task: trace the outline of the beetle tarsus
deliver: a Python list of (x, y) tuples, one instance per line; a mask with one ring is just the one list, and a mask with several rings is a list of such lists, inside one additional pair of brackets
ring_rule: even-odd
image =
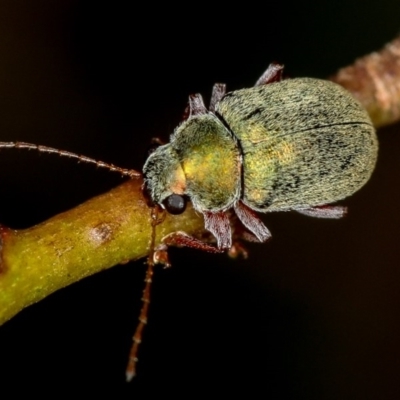
[(154, 249), (153, 256), (153, 260), (154, 264), (161, 264), (164, 268), (168, 268), (172, 266), (171, 265), (169, 258), (168, 251), (168, 246), (164, 243), (162, 243)]

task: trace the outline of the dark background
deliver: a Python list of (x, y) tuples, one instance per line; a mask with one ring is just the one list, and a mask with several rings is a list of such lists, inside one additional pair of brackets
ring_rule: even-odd
[[(124, 383), (124, 371), (132, 334), (136, 326), (145, 269), (143, 261), (116, 267), (79, 282), (26, 309), (0, 328), (0, 386), (13, 388), (14, 395), (25, 393), (56, 397), (58, 392), (112, 393), (112, 398), (191, 397), (200, 393), (210, 396), (280, 399), (399, 399), (400, 337), (400, 209), (400, 125), (379, 131), (380, 153), (376, 171), (367, 186), (343, 203), (351, 209), (348, 217), (341, 221), (317, 220), (292, 213), (271, 214), (263, 217), (274, 237), (266, 245), (249, 245), (250, 257), (247, 261), (233, 261), (222, 255), (212, 255), (185, 249), (171, 249), (173, 269), (156, 271), (150, 317), (140, 354), (139, 375), (130, 385)], [(189, 2), (184, 9), (123, 1), (103, 2), (62, 0), (0, 1), (0, 141), (22, 140), (62, 148), (123, 166), (140, 169), (151, 137), (157, 136), (166, 139), (180, 120), (189, 93), (200, 92), (208, 99), (213, 82), (224, 81), (230, 90), (251, 86), (272, 60), (286, 64), (286, 75), (325, 77), (358, 57), (380, 48), (399, 33), (400, 3), (388, 0), (370, 2), (350, 0), (337, 6), (334, 1), (265, 3), (263, 10), (246, 2), (239, 7), (217, 11), (210, 5)], [(29, 227), (117, 185), (122, 179), (117, 175), (55, 156), (12, 150), (0, 151), (0, 222), (13, 228)]]

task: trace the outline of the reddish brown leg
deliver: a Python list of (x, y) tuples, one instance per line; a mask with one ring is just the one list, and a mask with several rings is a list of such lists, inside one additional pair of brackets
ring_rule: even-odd
[(226, 212), (217, 212), (215, 213), (207, 211), (203, 212), (205, 223), (205, 228), (212, 233), (217, 240), (217, 245), (219, 249), (229, 249), (232, 245), (232, 234), (229, 217)]
[(235, 259), (239, 258), (248, 259), (248, 251), (243, 242), (251, 242), (260, 243), (259, 239), (245, 227), (243, 223), (239, 220), (238, 216), (234, 212), (234, 210), (232, 210), (230, 215), (231, 225), (233, 233), (232, 236), (232, 245), (227, 254), (231, 258)]
[(192, 248), (205, 251), (212, 253), (220, 253), (224, 252), (224, 250), (208, 244), (193, 237), (181, 231), (176, 232), (172, 233), (163, 238), (163, 243), (167, 246), (189, 247)]
[(209, 109), (211, 112), (215, 112), (215, 108), (216, 104), (220, 101), (225, 94), (226, 92), (226, 85), (221, 83), (215, 83), (213, 87), (212, 92)]
[(304, 215), (312, 217), (320, 218), (335, 219), (339, 219), (343, 217), (347, 214), (347, 207), (339, 206), (331, 206), (327, 205), (324, 206), (311, 207), (307, 209), (301, 209), (296, 211)]
[(189, 100), (188, 104), (185, 109), (182, 118), (183, 122), (184, 121), (191, 117), (191, 116), (205, 114), (208, 112), (206, 108), (202, 97), (201, 94), (191, 94), (193, 95), (189, 95)]
[(253, 210), (252, 210), (242, 202), (238, 201), (234, 207), (235, 212), (237, 216), (246, 228), (250, 230), (257, 238), (261, 242), (265, 242), (271, 237), (271, 233), (263, 223), (258, 217)]
[(205, 114), (208, 112), (204, 104), (204, 103), (203, 99), (201, 95), (197, 93), (189, 96), (189, 102), (190, 116)]
[(164, 244), (162, 244), (155, 248), (153, 255), (153, 260), (154, 264), (160, 264), (164, 266), (164, 268), (168, 268), (172, 266), (169, 260), (168, 251), (168, 246)]
[(275, 82), (279, 82), (282, 78), (282, 74), (284, 66), (276, 63), (271, 63), (268, 67), (267, 69), (257, 81), (255, 85), (255, 86), (259, 86), (272, 83)]

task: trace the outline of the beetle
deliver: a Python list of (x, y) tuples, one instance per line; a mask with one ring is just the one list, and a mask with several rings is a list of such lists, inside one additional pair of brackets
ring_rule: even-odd
[[(376, 164), (378, 145), (375, 130), (366, 111), (358, 101), (342, 87), (332, 82), (309, 78), (301, 78), (281, 80), (283, 65), (271, 64), (254, 87), (226, 93), (224, 84), (214, 84), (209, 110), (205, 107), (201, 94), (189, 96), (188, 117), (174, 130), (169, 143), (157, 148), (148, 158), (143, 168), (146, 188), (152, 200), (173, 215), (185, 211), (187, 197), (191, 201), (194, 208), (204, 216), (205, 228), (216, 237), (218, 250), (229, 249), (232, 245), (232, 234), (228, 211), (233, 209), (242, 224), (262, 243), (272, 236), (255, 212), (289, 211), (293, 210), (313, 217), (330, 218), (340, 218), (346, 213), (346, 207), (330, 205), (351, 195), (368, 181)], [(191, 242), (182, 234), (178, 243), (192, 246)]]

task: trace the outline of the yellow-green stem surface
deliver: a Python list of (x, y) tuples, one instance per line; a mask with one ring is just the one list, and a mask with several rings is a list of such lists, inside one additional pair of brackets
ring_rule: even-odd
[[(102, 195), (96, 197), (69, 211), (60, 214), (32, 228), (17, 231), (2, 227), (2, 260), (0, 276), (0, 324), (5, 322), (25, 307), (42, 299), (57, 290), (92, 274), (120, 263), (141, 258), (148, 255), (151, 231), (151, 210), (147, 205), (141, 191), (142, 179), (133, 179)], [(164, 220), (156, 229), (156, 245), (169, 233), (182, 230), (192, 235), (202, 231), (204, 226), (203, 218), (196, 214), (190, 206), (185, 213), (178, 216), (166, 215)]]

